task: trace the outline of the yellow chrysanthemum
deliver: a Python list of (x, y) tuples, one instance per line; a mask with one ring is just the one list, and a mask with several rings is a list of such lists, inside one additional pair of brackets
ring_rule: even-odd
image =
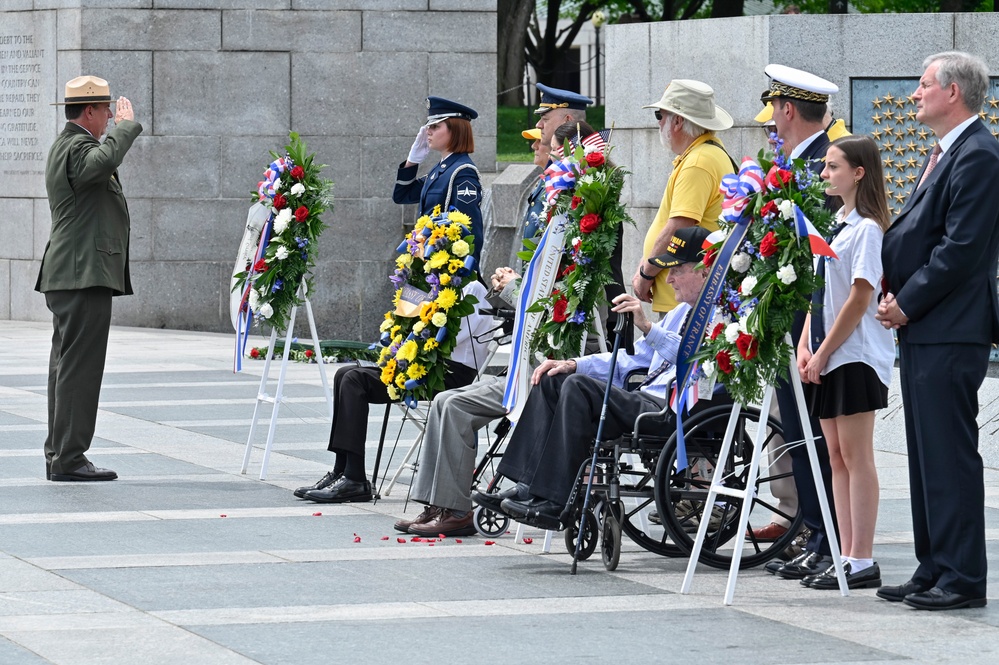
[(415, 230), (421, 230), (427, 225), (432, 223), (429, 215), (423, 215), (417, 219), (415, 226)]
[(421, 378), (427, 374), (426, 368), (422, 365), (418, 363), (412, 363), (408, 369), (407, 374), (410, 379), (417, 380)]
[(416, 322), (413, 327), (413, 333), (418, 334), (425, 328), (426, 324), (421, 320)]
[(393, 306), (397, 306), (401, 298), (402, 293), (402, 289), (400, 287), (395, 293), (393, 299)]
[(394, 360), (387, 365), (382, 369), (381, 374), (381, 380), (383, 384), (390, 385), (393, 381), (395, 377), (395, 373), (396, 365)]
[(397, 358), (411, 362), (415, 359), (418, 349), (417, 343), (413, 340), (407, 340), (400, 348), (397, 354)]
[(395, 345), (400, 345), (402, 341), (402, 337), (401, 335), (397, 335), (392, 338), (391, 342)]
[(390, 336), (394, 338), (398, 336), (401, 329), (401, 325), (395, 325), (391, 327)]
[(394, 316), (392, 312), (386, 312), (386, 313), (384, 317), (386, 320), (394, 320)]
[(453, 254), (457, 257), (461, 258), (467, 256), (470, 250), (468, 243), (461, 238), (453, 243), (451, 250)]
[(460, 224), (464, 224), (465, 226), (469, 226), (471, 221), (469, 216), (459, 211), (454, 210), (448, 213), (447, 217), (450, 222)]
[(385, 332), (393, 327), (394, 321), (389, 319), (385, 319), (381, 324), (379, 328), (381, 332)]
[(390, 400), (395, 401), (399, 400), (399, 394), (394, 385), (387, 385), (387, 392)]
[(436, 243), (445, 237), (446, 232), (443, 227), (437, 226), (433, 231), (426, 242), (431, 245)]
[(426, 262), (426, 266), (432, 269), (438, 269), (447, 264), (451, 257), (448, 252), (444, 250), (441, 250), (433, 253), (430, 259)]
[(437, 312), (432, 318), (432, 322), (434, 326), (440, 328), (446, 325), (447, 321), (447, 315), (442, 312)]
[(440, 291), (436, 300), (436, 303), (440, 309), (447, 311), (458, 301), (458, 293), (452, 288), (445, 288)]
[(441, 274), (439, 277), (439, 281), (441, 285), (446, 285), (450, 283), (451, 279), (451, 278), (450, 274)]
[(448, 271), (452, 274), (456, 273), (460, 269), (464, 266), (464, 261), (457, 259), (452, 259), (449, 263), (448, 267)]
[(391, 355), (391, 348), (386, 346), (381, 349), (379, 357), (379, 363), (384, 364)]
[(435, 205), (432, 211), (432, 216), (435, 217), (439, 216), (441, 213), (442, 208), (440, 204), (436, 204), (438, 205)]
[(456, 224), (452, 224), (454, 225), (449, 226), (446, 233), (447, 237), (450, 241), (456, 241), (462, 237), (462, 230), (460, 226)]
[(395, 385), (400, 389), (404, 389), (405, 387), (406, 378), (405, 374), (399, 373), (395, 379)]
[(435, 338), (431, 338), (425, 341), (424, 348), (424, 352), (429, 352), (437, 348), (439, 345)]
[(396, 263), (399, 268), (408, 268), (412, 264), (413, 258), (408, 252), (399, 255), (396, 260)]

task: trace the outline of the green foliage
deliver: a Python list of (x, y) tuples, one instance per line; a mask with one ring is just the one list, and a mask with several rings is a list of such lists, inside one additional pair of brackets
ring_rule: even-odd
[[(536, 106), (521, 107), (517, 106), (499, 106), (497, 110), (497, 161), (506, 162), (533, 162), (533, 154), (530, 148), (531, 142), (523, 138), (521, 132), (535, 127), (538, 117), (534, 113)], [(587, 122), (592, 126), (599, 129), (604, 126), (605, 110), (604, 106), (594, 106), (587, 109)]]

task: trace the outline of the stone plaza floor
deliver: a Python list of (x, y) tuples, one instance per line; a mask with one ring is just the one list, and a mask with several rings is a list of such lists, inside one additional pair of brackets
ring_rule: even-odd
[[(248, 362), (244, 373), (232, 373), (232, 336), (132, 328), (113, 328), (92, 461), (118, 471), (120, 480), (107, 483), (52, 483), (45, 481), (41, 448), (46, 428), (46, 383), (49, 324), (1, 321), (0, 326), (0, 665), (180, 664), (423, 663), (455, 662), (788, 664), (793, 663), (999, 663), (999, 579), (993, 571), (989, 607), (941, 613), (920, 612), (876, 599), (873, 590), (854, 591), (850, 597), (810, 590), (755, 569), (741, 572), (733, 607), (722, 605), (727, 572), (700, 566), (691, 595), (678, 593), (687, 560), (656, 557), (627, 543), (618, 571), (606, 573), (597, 555), (569, 576), (569, 557), (557, 536), (550, 554), (541, 553), (542, 533), (529, 531), (530, 545), (505, 536), (488, 545), (479, 536), (433, 543), (398, 542), (391, 524), (405, 512), (405, 485), (375, 504), (317, 505), (293, 498), (290, 489), (315, 481), (330, 467), (328, 415), (316, 365), (291, 364), (267, 480), (258, 480), (267, 419), (258, 433), (249, 474), (239, 473), (263, 362)], [(879, 446), (878, 459), (882, 491), (875, 553), (887, 583), (906, 581), (913, 567), (905, 456)], [(989, 555), (999, 560), (999, 470), (986, 469)], [(369, 421), (368, 466), (372, 467), (382, 409), (376, 406)]]

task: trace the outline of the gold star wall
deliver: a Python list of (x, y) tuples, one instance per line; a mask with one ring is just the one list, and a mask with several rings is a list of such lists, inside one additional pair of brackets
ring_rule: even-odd
[[(870, 80), (855, 81), (853, 87), (853, 124), (855, 133), (869, 133), (880, 146), (885, 183), (885, 191), (890, 211), (894, 216), (900, 212), (919, 177), (924, 162), (936, 143), (936, 138), (931, 131), (916, 120), (916, 107), (911, 95), (918, 83), (918, 79)], [(994, 81), (980, 115), (995, 137), (999, 136), (999, 91)]]

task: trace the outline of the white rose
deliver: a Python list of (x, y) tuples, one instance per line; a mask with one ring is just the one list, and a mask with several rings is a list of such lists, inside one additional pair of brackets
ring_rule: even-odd
[(734, 255), (731, 262), (731, 268), (740, 273), (744, 273), (748, 271), (751, 265), (752, 261), (751, 257), (747, 253), (741, 252)]
[(273, 307), (269, 303), (265, 303), (259, 308), (259, 313), (264, 319), (268, 319), (272, 316), (274, 312)]
[(258, 293), (254, 288), (249, 291), (248, 298), (249, 304), (251, 309), (255, 311), (257, 310), (260, 301), (260, 297)]
[(715, 362), (708, 360), (704, 360), (701, 365), (701, 369), (703, 373), (706, 377), (711, 378), (715, 373), (716, 369)]
[(282, 184), (280, 178), (276, 178), (270, 190), (276, 193), (276, 192), (280, 191)]
[(279, 260), (283, 260), (287, 258), (289, 254), (289, 252), (286, 246), (280, 245), (277, 249), (275, 253), (275, 257)]
[(788, 264), (778, 269), (777, 276), (785, 285), (789, 285), (795, 281), (797, 276), (792, 265)]
[(782, 216), (786, 220), (790, 220), (794, 218), (794, 205), (793, 201), (787, 200), (781, 200), (778, 206)]
[(758, 281), (756, 277), (750, 275), (744, 278), (741, 287), (741, 291), (743, 295), (749, 295), (757, 287)]
[(291, 187), (290, 191), (291, 195), (295, 196), (299, 196), (305, 192), (306, 190), (305, 186), (301, 183), (296, 183)]
[(725, 336), (727, 342), (731, 343), (735, 343), (737, 340), (740, 332), (740, 327), (738, 323), (731, 323), (726, 327), (724, 332)]

